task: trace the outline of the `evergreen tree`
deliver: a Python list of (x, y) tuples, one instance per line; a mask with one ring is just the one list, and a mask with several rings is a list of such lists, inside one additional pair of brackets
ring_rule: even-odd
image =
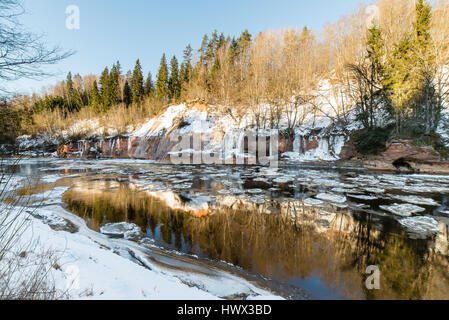
[(252, 38), (251, 34), (247, 31), (249, 30), (244, 30), (238, 40), (238, 45), (240, 50), (240, 54), (241, 54), (249, 48)]
[(387, 74), (384, 80), (384, 86), (388, 88), (390, 101), (396, 117), (396, 134), (402, 133), (403, 129), (404, 121), (410, 110), (413, 98), (416, 96), (417, 89), (416, 78), (412, 76), (414, 65), (412, 56), (412, 42), (409, 36), (403, 38), (395, 48), (390, 59), (387, 70)]
[(142, 71), (140, 63), (140, 60), (138, 59), (135, 66), (132, 79), (132, 100), (134, 104), (139, 104), (142, 100), (144, 92), (143, 81)]
[(213, 80), (216, 80), (219, 75), (221, 68), (220, 62), (218, 57), (216, 57), (213, 64), (211, 72), (211, 76)]
[(211, 38), (208, 44), (207, 48), (206, 59), (208, 63), (214, 61), (216, 46), (217, 48), (217, 32), (218, 31), (214, 30), (211, 36)]
[(424, 132), (428, 134), (433, 133), (436, 129), (440, 119), (442, 107), (438, 102), (437, 91), (434, 84), (434, 80), (436, 76), (438, 68), (433, 50), (433, 45), (431, 36), (432, 8), (425, 0), (418, 0), (415, 7), (416, 17), (414, 24), (414, 31), (413, 60), (415, 64), (415, 70), (414, 75), (418, 80), (418, 92), (416, 104), (414, 110), (415, 122), (419, 124)]
[(119, 103), (121, 99), (120, 84), (120, 79), (121, 73), (120, 68), (120, 64), (118, 61), (117, 64), (112, 66), (111, 72), (109, 78), (110, 83), (109, 84), (109, 93), (108, 91), (109, 97), (109, 103), (111, 106)]
[(72, 74), (70, 71), (67, 75), (66, 86), (67, 94), (66, 92), (67, 108), (69, 112), (71, 112), (75, 109), (74, 104), (73, 98), (74, 92), (72, 76)]
[(414, 22), (415, 36), (415, 40), (418, 45), (425, 47), (429, 45), (431, 40), (430, 33), (432, 14), (431, 10), (432, 10), (431, 6), (423, 0), (418, 0), (415, 10), (416, 12), (416, 21)]
[(224, 47), (226, 43), (226, 39), (223, 33), (221, 33), (216, 43), (215, 53), (216, 52), (221, 48)]
[(106, 67), (102, 73), (99, 80), (101, 88), (100, 89), (101, 104), (102, 104), (104, 111), (108, 109), (110, 106), (109, 100), (110, 94), (110, 84), (109, 73), (109, 69)]
[(180, 97), (181, 91), (181, 87), (180, 83), (179, 76), (178, 62), (176, 56), (173, 56), (173, 57), (170, 64), (171, 66), (170, 73), (170, 77), (168, 82), (168, 86), (169, 98), (175, 100), (175, 101), (179, 99)]
[(190, 78), (192, 71), (192, 54), (193, 50), (191, 46), (189, 44), (184, 51), (183, 62), (181, 68), (182, 77), (180, 73), (180, 81), (183, 82), (188, 82)]
[(70, 71), (67, 75), (66, 85), (67, 91), (69, 95), (73, 93), (73, 85), (72, 74)]
[(208, 34), (204, 35), (199, 52), (200, 57), (199, 61), (201, 65), (205, 65), (207, 62), (207, 58), (208, 40)]
[(96, 113), (100, 113), (101, 111), (101, 99), (100, 94), (96, 80), (94, 80), (92, 89), (91, 94), (90, 100), (90, 104), (92, 108)]
[(235, 63), (239, 54), (239, 45), (238, 41), (234, 38), (233, 37), (230, 43), (230, 46), (228, 54), (228, 58), (230, 63), (233, 64)]
[(165, 53), (163, 55), (161, 59), (160, 66), (157, 78), (156, 89), (157, 98), (161, 101), (167, 101), (168, 94), (168, 70)]
[(433, 83), (436, 72), (435, 58), (432, 53), (432, 40), (430, 34), (432, 16), (431, 7), (425, 0), (418, 0), (415, 7), (415, 13), (416, 19), (413, 24), (414, 28), (414, 32), (405, 36), (396, 47), (389, 62), (385, 83), (389, 90), (391, 103), (394, 108), (396, 117), (396, 130), (397, 134), (403, 134), (405, 130), (411, 131), (415, 134), (420, 132), (429, 133), (433, 132), (436, 128), (441, 113), (441, 109), (437, 102), (436, 92)]
[(123, 90), (123, 102), (126, 106), (127, 107), (131, 104), (132, 100), (132, 95), (131, 88), (130, 88), (128, 80), (125, 80), (125, 82)]

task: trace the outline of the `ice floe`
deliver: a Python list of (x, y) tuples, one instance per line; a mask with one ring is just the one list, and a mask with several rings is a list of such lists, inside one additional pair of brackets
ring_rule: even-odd
[(114, 238), (123, 238), (129, 240), (136, 240), (142, 238), (143, 234), (140, 228), (136, 224), (132, 223), (120, 222), (122, 223), (111, 223), (107, 224), (100, 228), (101, 233)]
[(421, 238), (426, 238), (430, 236), (439, 232), (438, 223), (435, 219), (425, 216), (418, 216), (406, 218), (399, 220), (399, 223), (409, 232)]
[(307, 198), (303, 200), (303, 203), (310, 206), (318, 206), (323, 204), (323, 201), (317, 199), (311, 198)]
[(252, 194), (260, 194), (264, 192), (262, 189), (250, 189), (246, 191), (249, 193)]
[(368, 200), (366, 201), (374, 200), (378, 199), (378, 197), (369, 195), (349, 194), (351, 195), (347, 195), (350, 197), (362, 200)]
[(400, 216), (407, 217), (408, 217), (416, 213), (424, 212), (426, 209), (423, 208), (412, 204), (394, 204), (392, 205), (382, 205), (378, 207), (381, 209), (387, 211)]
[(280, 177), (273, 180), (274, 184), (275, 183), (283, 184), (291, 182), (294, 180), (292, 177), (288, 177), (286, 176), (284, 177)]
[(435, 206), (439, 206), (440, 204), (433, 199), (429, 198), (426, 198), (418, 196), (413, 196), (395, 195), (390, 196), (395, 199), (414, 204), (420, 205)]
[(318, 199), (335, 203), (342, 203), (346, 202), (347, 198), (344, 196), (332, 194), (326, 193), (321, 193), (316, 196), (317, 200)]

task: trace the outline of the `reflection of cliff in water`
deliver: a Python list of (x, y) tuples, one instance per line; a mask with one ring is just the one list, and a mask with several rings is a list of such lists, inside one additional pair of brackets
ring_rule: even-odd
[[(186, 211), (194, 212), (196, 207), (183, 197), (168, 191), (150, 195), (114, 181), (102, 181), (76, 181), (75, 186), (64, 195), (64, 200), (72, 211), (89, 221), (89, 226), (94, 229), (106, 222), (134, 222), (146, 230), (149, 236), (181, 251), (216, 260), (222, 260), (263, 276), (307, 288), (310, 284), (307, 279), (318, 280), (326, 289), (323, 296), (362, 299), (449, 299), (449, 281), (447, 247), (447, 229), (438, 235), (439, 250), (435, 250), (436, 240), (424, 241), (412, 240), (402, 235), (393, 220), (375, 218), (365, 214), (350, 213), (346, 210), (326, 209), (306, 206), (299, 200), (272, 201), (259, 206), (244, 199), (231, 196), (218, 196), (212, 205), (202, 205), (201, 210), (207, 210), (208, 215), (198, 218)], [(368, 265), (377, 265), (381, 273), (381, 290), (365, 290), (365, 270)], [(442, 247), (446, 252), (441, 252)]]

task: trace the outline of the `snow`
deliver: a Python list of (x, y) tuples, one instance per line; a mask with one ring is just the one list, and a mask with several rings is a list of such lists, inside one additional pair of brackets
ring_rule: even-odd
[[(20, 244), (35, 243), (35, 250), (42, 251), (49, 250), (57, 254), (60, 268), (51, 270), (51, 278), (55, 280), (54, 284), (61, 293), (69, 289), (67, 293), (70, 299), (182, 299), (188, 298), (207, 299), (214, 299), (214, 296), (204, 291), (184, 285), (178, 279), (153, 272), (116, 253), (118, 248), (99, 235), (87, 231), (84, 225), (84, 232), (72, 233), (52, 230), (45, 222), (33, 219), (32, 224), (19, 239)], [(47, 215), (49, 211), (53, 214), (62, 214), (63, 209), (54, 206), (51, 210), (38, 208), (35, 215), (43, 216)], [(73, 279), (74, 269), (77, 277)], [(83, 228), (82, 223), (77, 226)]]
[(353, 198), (354, 198), (362, 200), (375, 200), (379, 198), (374, 196), (364, 195), (350, 194), (349, 196)]
[(303, 203), (310, 206), (318, 206), (323, 204), (323, 201), (316, 199), (311, 198), (307, 198), (303, 200)]
[[(223, 115), (223, 110), (212, 108), (206, 111), (200, 110), (195, 106), (182, 105), (169, 106), (163, 113), (147, 122), (134, 132), (130, 136), (146, 139), (157, 136), (169, 135), (174, 138), (182, 137), (200, 133), (205, 135), (201, 151), (185, 147), (181, 150), (172, 150), (169, 154), (174, 155), (180, 153), (196, 153), (209, 154), (213, 153), (219, 155), (220, 160), (227, 160), (236, 157), (240, 159), (255, 156), (244, 153), (244, 145), (245, 137), (271, 135), (270, 130), (254, 129), (252, 116), (248, 114), (240, 118), (240, 122), (228, 114)], [(336, 134), (330, 134), (327, 129), (334, 124), (328, 117), (315, 117), (301, 127), (296, 129), (296, 135), (294, 143), (294, 152), (285, 152), (282, 156), (291, 160), (300, 162), (321, 160), (326, 161), (332, 161), (337, 160), (346, 140), (345, 136), (338, 129)], [(323, 131), (317, 135), (309, 136), (308, 140), (318, 140), (318, 147), (302, 153), (300, 151), (300, 140), (305, 140), (304, 135), (309, 134), (311, 129)], [(284, 128), (286, 124), (286, 119), (281, 119), (280, 128)], [(265, 105), (261, 108), (270, 108)]]
[[(64, 209), (61, 198), (67, 187), (57, 187), (40, 195), (44, 200), (40, 206), (27, 209), (19, 214), (30, 221), (30, 226), (17, 240), (16, 246), (25, 247), (33, 243), (33, 251), (28, 256), (38, 252), (54, 252), (57, 259), (57, 267), (51, 268), (49, 277), (59, 292), (67, 292), (66, 299), (109, 299), (115, 300), (142, 299), (168, 299), (172, 300), (183, 299), (216, 299), (221, 297), (244, 294), (252, 298), (280, 299), (279, 297), (236, 275), (220, 269), (208, 268), (200, 262), (174, 259), (165, 254), (159, 256), (144, 244), (126, 240), (139, 238), (141, 231), (136, 225), (127, 223), (107, 224), (101, 228), (102, 234), (89, 229), (83, 219), (72, 214)], [(2, 181), (2, 185), (8, 190), (16, 189), (24, 178), (15, 175), (7, 186)], [(191, 201), (192, 206), (209, 199), (199, 197)], [(166, 265), (168, 259), (182, 268), (173, 268)], [(21, 212), (21, 207), (16, 207), (17, 212)]]
[(407, 217), (411, 216), (413, 214), (426, 211), (425, 210), (425, 209), (421, 207), (411, 204), (395, 204), (391, 205), (382, 205), (378, 207), (381, 209), (387, 211), (400, 216)]
[(392, 198), (406, 202), (413, 204), (431, 206), (440, 206), (440, 204), (433, 199), (416, 196), (407, 196), (397, 195), (393, 195)]
[(335, 203), (345, 203), (347, 199), (345, 196), (338, 195), (326, 193), (321, 193), (316, 196), (317, 200), (318, 199)]
[(412, 217), (399, 220), (399, 222), (402, 226), (406, 228), (407, 231), (412, 233), (421, 238), (425, 238), (439, 232), (438, 223), (435, 219), (425, 216), (415, 216), (417, 217)]
[(262, 189), (250, 189), (246, 191), (249, 193), (252, 194), (260, 194), (264, 192)]
[(120, 222), (122, 223), (111, 223), (107, 224), (100, 228), (101, 233), (111, 237), (118, 238), (123, 238), (129, 240), (135, 240), (143, 237), (141, 229), (136, 224), (132, 223)]
[(292, 161), (304, 162), (321, 160), (326, 161), (331, 161), (340, 160), (339, 156), (344, 145), (346, 140), (344, 136), (333, 136), (327, 137), (324, 135), (320, 136), (308, 137), (309, 141), (314, 139), (318, 140), (318, 147), (314, 149), (301, 153), (299, 149), (300, 141), (304, 139), (304, 136), (296, 133), (294, 143), (294, 152), (286, 152), (282, 154), (282, 157), (286, 158)]
[(181, 117), (183, 112), (186, 110), (186, 106), (182, 103), (181, 105), (171, 106), (161, 115), (158, 117), (153, 118), (142, 126), (139, 129), (132, 133), (132, 136), (141, 137), (141, 138), (146, 137), (156, 136), (160, 134), (163, 130), (167, 130), (169, 128), (173, 125), (175, 119)]

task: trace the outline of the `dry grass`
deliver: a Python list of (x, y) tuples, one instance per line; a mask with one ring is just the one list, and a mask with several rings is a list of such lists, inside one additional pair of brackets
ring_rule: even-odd
[[(77, 122), (86, 121), (98, 122), (98, 128), (104, 128), (104, 135), (112, 135), (128, 133), (129, 131), (134, 129), (156, 115), (162, 108), (162, 104), (150, 100), (146, 100), (140, 105), (133, 104), (126, 107), (123, 103), (112, 107), (106, 112), (102, 114), (96, 113), (92, 108), (88, 107), (82, 108), (79, 112), (66, 114), (62, 110), (48, 111), (32, 115), (32, 124), (24, 128), (24, 133), (31, 135), (45, 132), (53, 135), (57, 135), (64, 131), (70, 131), (71, 127)], [(87, 135), (89, 130), (80, 129), (76, 131), (76, 135), (80, 136)]]
[(59, 292), (55, 287), (54, 282), (51, 276), (51, 272), (58, 260), (56, 253), (52, 250), (45, 249), (39, 246), (37, 242), (31, 241), (21, 241), (31, 226), (31, 220), (27, 217), (30, 210), (30, 204), (24, 196), (14, 197), (10, 194), (15, 192), (10, 187), (14, 173), (5, 171), (2, 160), (0, 158), (0, 300), (51, 300), (65, 297), (66, 293)]

